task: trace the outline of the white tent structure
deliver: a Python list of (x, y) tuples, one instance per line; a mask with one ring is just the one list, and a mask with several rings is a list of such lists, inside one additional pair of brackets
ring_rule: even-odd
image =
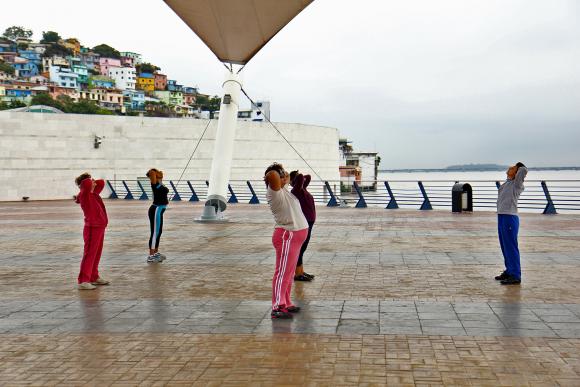
[(283, 28), (296, 16), (314, 0), (164, 0), (169, 7), (189, 26), (217, 57), (221, 62), (230, 64), (223, 86), (223, 93), (209, 183), (206, 205), (201, 219), (207, 221), (222, 220), (226, 204), (227, 187), (229, 182), (235, 135), (242, 83), (240, 71), (234, 72), (233, 64), (243, 66)]

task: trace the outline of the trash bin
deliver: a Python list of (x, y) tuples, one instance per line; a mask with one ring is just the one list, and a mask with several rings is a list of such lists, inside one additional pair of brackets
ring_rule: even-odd
[(473, 205), (472, 188), (470, 184), (466, 183), (456, 183), (452, 188), (452, 212), (462, 212), (466, 211), (473, 212)]

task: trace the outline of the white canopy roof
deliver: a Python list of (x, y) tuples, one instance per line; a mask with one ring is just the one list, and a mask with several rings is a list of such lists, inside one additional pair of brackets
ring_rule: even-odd
[(238, 64), (245, 64), (275, 35), (306, 7), (314, 0), (164, 0), (183, 21), (191, 28), (222, 62)]

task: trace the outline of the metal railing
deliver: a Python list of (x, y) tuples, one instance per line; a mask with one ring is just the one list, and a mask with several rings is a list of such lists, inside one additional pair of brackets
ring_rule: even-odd
[[(403, 180), (391, 180), (387, 181), (367, 181), (351, 182), (329, 181), (312, 181), (308, 188), (316, 203), (328, 206), (353, 206), (357, 208), (374, 207), (380, 206), (386, 209), (411, 208), (426, 210), (451, 208), (451, 189), (457, 181), (449, 180), (425, 180), (421, 181)], [(529, 212), (541, 212), (545, 214), (554, 214), (559, 212), (570, 213), (580, 210), (580, 180), (552, 180), (548, 181), (526, 180), (525, 189), (519, 200), (519, 209)], [(228, 203), (266, 204), (266, 186), (262, 180), (231, 180), (228, 189)], [(143, 200), (150, 200), (152, 196), (149, 182), (146, 178), (139, 180), (108, 180), (107, 185), (112, 199)], [(209, 183), (204, 180), (185, 180), (178, 183), (170, 180), (166, 184), (170, 190), (170, 200), (196, 202), (206, 199)], [(468, 182), (473, 188), (473, 209), (493, 211), (496, 207), (497, 195), (500, 182), (491, 180), (473, 180)]]

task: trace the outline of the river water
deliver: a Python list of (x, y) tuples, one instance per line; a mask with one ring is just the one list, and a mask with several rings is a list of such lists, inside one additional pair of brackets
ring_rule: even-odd
[[(473, 188), (474, 207), (476, 211), (495, 211), (497, 195), (496, 181), (503, 182), (507, 176), (504, 171), (451, 171), (447, 172), (380, 172), (378, 178), (377, 189), (363, 192), (366, 201), (369, 206), (386, 206), (390, 198), (383, 181), (388, 181), (400, 208), (419, 208), (423, 202), (424, 198), (417, 182), (422, 181), (431, 205), (435, 209), (449, 209), (451, 204), (451, 189), (455, 182), (470, 183)], [(531, 169), (528, 174), (525, 184), (526, 188), (520, 199), (520, 212), (527, 212), (542, 213), (547, 203), (547, 199), (540, 181), (544, 181), (558, 213), (580, 214), (580, 171), (536, 170)], [(358, 197), (355, 193), (351, 194), (343, 192), (343, 196), (351, 206), (358, 201)]]

